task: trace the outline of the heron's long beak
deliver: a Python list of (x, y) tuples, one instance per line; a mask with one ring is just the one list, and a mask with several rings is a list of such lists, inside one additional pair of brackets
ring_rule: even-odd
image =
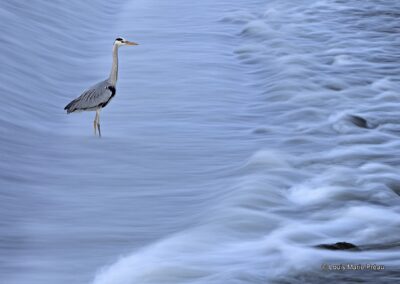
[(123, 42), (127, 45), (133, 46), (136, 45), (140, 45), (138, 44), (139, 43), (128, 41)]

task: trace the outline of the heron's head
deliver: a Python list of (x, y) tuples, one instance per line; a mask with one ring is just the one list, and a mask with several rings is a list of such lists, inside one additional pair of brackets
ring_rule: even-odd
[(132, 46), (134, 45), (138, 45), (138, 43), (132, 42), (120, 37), (118, 37), (117, 39), (116, 37), (114, 44), (120, 46), (124, 45), (128, 45)]

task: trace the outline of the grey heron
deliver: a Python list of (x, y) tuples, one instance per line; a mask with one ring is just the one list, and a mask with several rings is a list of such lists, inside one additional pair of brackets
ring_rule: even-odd
[(90, 111), (96, 111), (94, 122), (94, 133), (96, 136), (96, 126), (98, 131), (99, 137), (101, 137), (100, 122), (100, 110), (106, 106), (116, 94), (116, 85), (118, 77), (118, 50), (119, 46), (128, 45), (132, 46), (138, 44), (119, 37), (115, 39), (113, 46), (113, 59), (111, 71), (109, 77), (105, 80), (98, 83), (92, 86), (83, 92), (79, 97), (75, 99), (65, 106), (64, 110), (66, 110), (68, 114), (73, 112)]

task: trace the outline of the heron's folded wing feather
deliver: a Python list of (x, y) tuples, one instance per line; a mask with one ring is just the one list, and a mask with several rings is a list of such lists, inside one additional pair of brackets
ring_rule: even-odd
[(112, 91), (113, 86), (106, 80), (91, 87), (85, 91), (77, 98), (69, 103), (65, 108), (68, 112), (72, 112), (78, 110), (87, 110), (95, 108), (102, 106), (107, 103), (114, 94)]

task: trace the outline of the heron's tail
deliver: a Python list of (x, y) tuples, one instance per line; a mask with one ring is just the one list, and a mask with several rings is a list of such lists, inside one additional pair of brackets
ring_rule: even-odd
[(72, 101), (67, 105), (64, 107), (64, 110), (67, 110), (67, 114), (68, 114), (75, 111), (76, 110), (74, 106), (75, 102), (75, 100)]

